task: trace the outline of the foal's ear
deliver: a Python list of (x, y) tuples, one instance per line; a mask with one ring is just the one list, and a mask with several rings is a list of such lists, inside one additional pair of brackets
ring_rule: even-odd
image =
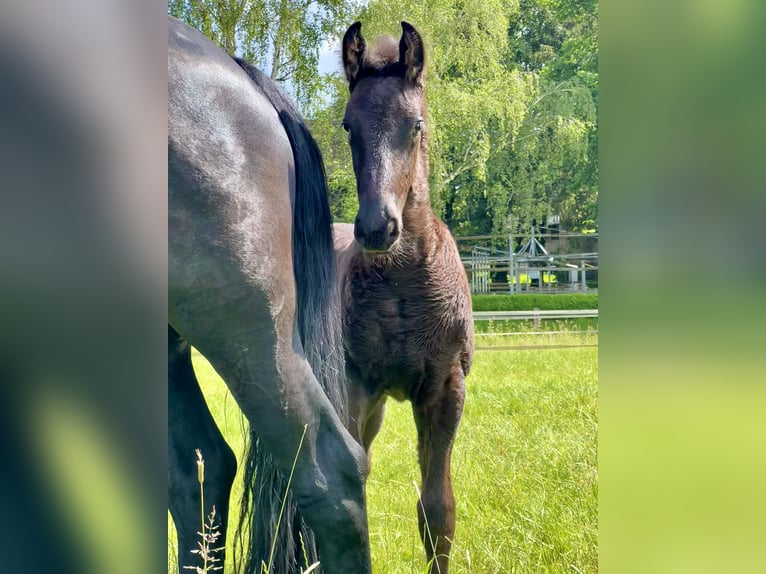
[(405, 78), (409, 81), (422, 87), (423, 83), (423, 74), (425, 66), (425, 62), (424, 45), (421, 36), (413, 26), (406, 22), (402, 21), (401, 24), (403, 32), (399, 45), (400, 57), (400, 63), (404, 65), (405, 69)]
[(352, 91), (358, 78), (362, 65), (366, 44), (360, 33), (361, 26), (361, 22), (356, 22), (349, 27), (344, 36), (342, 44), (342, 53), (344, 69), (349, 86), (349, 90)]

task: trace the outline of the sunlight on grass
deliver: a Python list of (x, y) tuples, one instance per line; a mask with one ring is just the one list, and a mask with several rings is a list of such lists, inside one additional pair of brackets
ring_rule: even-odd
[[(469, 381), (465, 410), (452, 459), (457, 521), (451, 572), (488, 574), (504, 572), (597, 572), (597, 347), (523, 351), (477, 351)], [(372, 448), (372, 470), (367, 487), (373, 571), (377, 574), (422, 574), (426, 558), (418, 534), (416, 507), (417, 495), (412, 481), (420, 482), (415, 428), (410, 405), (389, 400), (385, 423)], [(215, 418), (238, 455), (242, 452), (244, 435), (237, 405), (211, 367), (195, 352), (194, 364)], [(520, 335), (477, 338), (477, 345), (574, 344), (598, 344), (597, 333), (562, 334), (552, 335)], [(230, 515), (235, 518), (242, 486), (240, 477), (235, 484)], [(563, 329), (594, 330), (598, 324), (575, 324)], [(175, 562), (169, 541), (169, 567)], [(496, 325), (492, 331), (505, 332), (506, 325)]]
[[(597, 572), (597, 482), (596, 457), (597, 352), (595, 348), (558, 350), (506, 352), (477, 352), (469, 380), (466, 408), (453, 455), (453, 482), (457, 506), (457, 528), (451, 572)], [(374, 572), (384, 574), (421, 573), (424, 557), (417, 531), (416, 501), (412, 480), (420, 480), (416, 459), (416, 434), (409, 404), (389, 401), (385, 424), (373, 447), (373, 468), (367, 487)]]

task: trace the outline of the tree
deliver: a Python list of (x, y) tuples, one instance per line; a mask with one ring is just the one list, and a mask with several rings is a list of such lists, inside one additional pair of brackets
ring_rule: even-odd
[(326, 87), (326, 99), (330, 103), (317, 111), (309, 122), (310, 128), (322, 152), (328, 179), (331, 212), (335, 220), (341, 222), (353, 222), (358, 208), (358, 201), (356, 191), (356, 180), (352, 167), (347, 135), (341, 126), (348, 92), (345, 78), (338, 73), (330, 78)]
[[(427, 96), (429, 104), (430, 173), (432, 206), (456, 234), (505, 233), (527, 228), (533, 219), (542, 223), (547, 215), (560, 215), (563, 228), (595, 227), (598, 214), (597, 116), (598, 90), (597, 5), (593, 0), (402, 0), (393, 5), (390, 1), (371, 0), (359, 13), (365, 37), (371, 40), (377, 33), (400, 34), (400, 20), (406, 19), (419, 29), (428, 44)], [(325, 158), (333, 215), (339, 220), (352, 222), (356, 209), (356, 186), (346, 136), (340, 126), (348, 93), (343, 77), (321, 77), (317, 71), (320, 45), (329, 38), (339, 47), (341, 34), (354, 19), (359, 0), (170, 0), (169, 11), (201, 30), (229, 52), (245, 56), (283, 84), (305, 112)]]
[[(448, 0), (404, 0), (392, 8), (390, 2), (372, 0), (361, 13), (364, 34), (369, 40), (378, 33), (398, 33), (402, 14), (422, 32), (428, 44), (430, 59), (426, 81), (429, 117), (432, 205), (456, 234), (494, 233), (504, 234), (521, 226), (525, 230), (534, 218), (541, 223), (547, 215), (560, 214), (566, 227), (593, 225), (597, 216), (596, 121), (597, 71), (595, 32), (595, 3), (585, 0), (479, 0), (468, 3)], [(348, 148), (339, 126), (348, 91), (337, 88), (316, 129), (326, 155), (334, 200), (339, 202), (335, 212), (348, 220), (355, 195)], [(322, 126), (331, 131), (325, 137)]]
[[(486, 165), (489, 158), (500, 153), (512, 140), (521, 123), (525, 100), (531, 97), (528, 81), (520, 75), (504, 68), (502, 60), (507, 44), (507, 13), (516, 5), (515, 1), (485, 0), (463, 3), (434, 0), (422, 2), (406, 0), (393, 10), (390, 3), (377, 0), (369, 3), (360, 16), (365, 37), (370, 39), (379, 33), (399, 34), (401, 13), (422, 33), (428, 44), (429, 59), (426, 85), (429, 105), (430, 168), (432, 205), (452, 223), (450, 213), (459, 213), (453, 222), (469, 224), (458, 194), (461, 179), (469, 177), (476, 182), (486, 182)], [(473, 210), (473, 217), (480, 217), (481, 209)]]
[(597, 6), (594, 0), (521, 0), (521, 9), (509, 28), (510, 66), (537, 73), (539, 80), (539, 95), (534, 101), (527, 126), (523, 127), (512, 155), (499, 171), (508, 192), (507, 213), (525, 229), (534, 218), (540, 223), (546, 215), (560, 215), (563, 227), (575, 229), (595, 226), (597, 220), (598, 176), (597, 153), (598, 146), (597, 113), (598, 76), (597, 63)]
[(283, 84), (286, 89), (297, 101), (302, 109), (310, 112), (317, 104), (327, 79), (318, 74), (319, 51), (322, 44), (327, 38), (337, 35), (355, 10), (355, 2), (346, 0), (169, 0), (168, 9), (170, 14), (183, 20), (216, 42), (229, 54), (242, 56), (262, 69), (273, 79)]

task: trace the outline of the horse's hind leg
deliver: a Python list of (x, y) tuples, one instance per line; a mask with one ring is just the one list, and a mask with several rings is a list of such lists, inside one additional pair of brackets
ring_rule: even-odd
[(422, 493), (417, 507), (420, 532), (429, 562), (432, 558), (431, 574), (447, 574), (449, 565), (448, 560), (455, 529), (455, 505), (451, 482), (450, 460), (452, 447), (462, 413), (465, 394), (464, 377), (460, 366), (454, 367), (447, 381), (433, 380), (425, 382), (425, 392), (412, 405), (418, 433), (418, 449), (422, 480)]
[[(195, 452), (199, 448), (205, 461), (204, 492), (205, 504), (204, 513), (206, 521), (214, 505), (221, 535), (214, 547), (224, 547), (226, 539), (226, 525), (230, 491), (236, 470), (236, 459), (218, 429), (206, 404), (192, 367), (190, 346), (169, 326), (168, 331), (168, 406), (169, 428), (168, 436), (169, 506), (178, 534), (178, 552), (179, 570), (183, 573), (183, 566), (203, 566), (198, 556), (190, 552), (197, 547), (201, 525), (200, 489)], [(217, 556), (223, 561), (223, 550)]]

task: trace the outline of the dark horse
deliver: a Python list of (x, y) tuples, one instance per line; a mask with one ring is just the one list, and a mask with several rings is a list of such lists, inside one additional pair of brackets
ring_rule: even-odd
[[(292, 481), (292, 496), (280, 529), (285, 538), (304, 544), (310, 557), (313, 545), (310, 530), (295, 531), (302, 517), (314, 533), (319, 558), (326, 573), (366, 573), (371, 571), (364, 492), (367, 463), (365, 452), (346, 429), (340, 314), (334, 287), (335, 274), (331, 223), (323, 168), (318, 148), (290, 102), (257, 70), (228, 56), (201, 34), (171, 17), (169, 23), (168, 89), (169, 439), (169, 507), (178, 531), (179, 566), (193, 565), (200, 520), (200, 504), (194, 450), (200, 448), (206, 461), (205, 516), (215, 504), (225, 538), (229, 494), (236, 467), (235, 458), (214, 423), (191, 367), (190, 344), (196, 347), (222, 376), (254, 432), (246, 462), (246, 510), (256, 506), (251, 525), (250, 568), (268, 560), (270, 538), (289, 471), (306, 427), (306, 434)], [(296, 572), (301, 547), (281, 552), (270, 572)]]
[(410, 24), (402, 22), (403, 33), (399, 42), (382, 37), (371, 50), (366, 47), (358, 22), (351, 26), (343, 38), (342, 53), (350, 94), (342, 126), (348, 131), (360, 208), (354, 225), (335, 225), (344, 321), (344, 336), (353, 432), (367, 450), (381, 426), (387, 396), (411, 400), (418, 434), (418, 455), (422, 478), (422, 492), (418, 507), (419, 528), (428, 559), (434, 559), (430, 572), (446, 574), (455, 524), (455, 511), (450, 472), (451, 450), (462, 412), (465, 394), (464, 381), (472, 363), (473, 327), (469, 288), (457, 248), (446, 226), (434, 215), (429, 202), (426, 108), (424, 89), (424, 47), (420, 35)]

